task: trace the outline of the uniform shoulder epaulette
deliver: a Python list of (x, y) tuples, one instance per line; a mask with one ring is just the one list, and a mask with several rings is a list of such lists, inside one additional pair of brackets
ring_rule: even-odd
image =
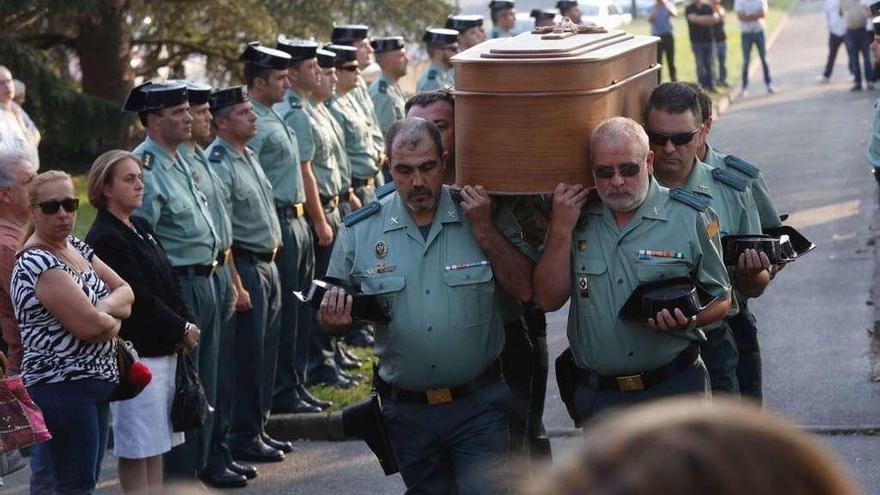
[(388, 88), (388, 84), (387, 81), (381, 80), (380, 80), (378, 84), (378, 90), (382, 93), (387, 93)]
[(714, 168), (712, 171), (712, 175), (714, 179), (739, 191), (744, 191), (749, 188), (751, 182), (751, 178), (747, 178), (725, 169), (719, 168)]
[(725, 164), (729, 167), (734, 169), (752, 178), (756, 178), (759, 176), (760, 170), (756, 167), (738, 157), (731, 155), (727, 155), (724, 159)]
[(435, 80), (437, 77), (438, 73), (436, 70), (432, 69), (428, 71), (427, 75), (427, 79), (430, 80)]
[(707, 210), (710, 205), (710, 199), (697, 193), (680, 188), (677, 188), (670, 190), (669, 194), (672, 199), (685, 204), (690, 207), (702, 212)]
[(376, 201), (396, 191), (396, 186), (394, 182), (390, 181), (375, 189), (374, 194)]
[(143, 166), (144, 170), (152, 170), (153, 161), (155, 160), (155, 155), (149, 151), (145, 151), (142, 158)]
[(288, 102), (292, 109), (301, 109), (302, 105), (300, 101), (296, 98), (292, 96), (288, 98)]
[(345, 216), (344, 223), (346, 227), (350, 227), (381, 210), (381, 204), (377, 201), (373, 201), (359, 209)]
[(218, 163), (222, 161), (226, 154), (226, 148), (223, 146), (218, 144), (212, 148), (209, 158), (208, 158), (210, 162), (214, 163)]

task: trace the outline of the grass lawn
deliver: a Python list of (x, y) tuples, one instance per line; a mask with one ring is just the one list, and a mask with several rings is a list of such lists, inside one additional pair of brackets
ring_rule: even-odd
[[(673, 21), (675, 45), (675, 57), (677, 76), (680, 81), (697, 82), (694, 58), (691, 48), (688, 33), (688, 28), (684, 13), (687, 3), (678, 5), (678, 15)], [(739, 22), (735, 12), (729, 10), (725, 18), (725, 30), (727, 37), (727, 59), (726, 63), (728, 73), (727, 82), (733, 88), (738, 88), (741, 82), (742, 60), (743, 60), (740, 39)], [(774, 31), (783, 17), (788, 12), (795, 0), (769, 0), (769, 11), (766, 18), (765, 34), (768, 39)], [(625, 27), (626, 31), (636, 34), (646, 35), (650, 34), (650, 26), (646, 20), (640, 19)], [(753, 80), (750, 89), (763, 89), (763, 81), (762, 76), (756, 80), (760, 84), (756, 87)], [(663, 81), (668, 81), (668, 73), (665, 66), (662, 70)], [(751, 57), (752, 61), (758, 59), (757, 50), (753, 47)], [(717, 74), (717, 60), (714, 72)], [(772, 59), (769, 63), (772, 72)]]

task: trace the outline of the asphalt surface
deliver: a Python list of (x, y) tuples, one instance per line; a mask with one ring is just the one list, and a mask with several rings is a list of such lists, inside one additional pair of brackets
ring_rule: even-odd
[[(709, 142), (721, 150), (741, 156), (763, 169), (780, 211), (793, 213), (789, 221), (820, 247), (779, 274), (764, 296), (751, 304), (758, 319), (764, 358), (766, 406), (815, 431), (850, 431), (850, 435), (818, 435), (860, 482), (866, 494), (880, 494), (880, 437), (874, 435), (879, 424), (878, 403), (880, 388), (871, 381), (871, 347), (868, 333), (877, 319), (872, 290), (875, 286), (876, 256), (873, 240), (880, 225), (876, 185), (865, 162), (864, 153), (872, 116), (873, 92), (850, 93), (844, 53), (840, 54), (831, 85), (815, 84), (826, 55), (826, 33), (819, 0), (800, 1), (770, 51), (770, 65), (778, 94), (765, 95), (759, 74), (753, 74), (749, 97), (736, 100), (716, 122)], [(368, 494), (403, 493), (404, 487), (398, 476), (385, 477), (369, 450), (360, 442), (313, 442), (296, 442), (297, 451), (282, 463), (260, 465), (260, 476), (248, 488), (234, 491), (243, 494)], [(544, 422), (552, 434), (556, 460), (575, 450), (580, 440), (559, 400), (554, 378), (551, 374)], [(567, 308), (548, 316), (551, 352), (553, 358), (566, 346), (565, 327)], [(115, 459), (108, 455), (98, 494), (122, 493), (115, 478)], [(27, 470), (8, 477), (0, 494), (27, 494)]]

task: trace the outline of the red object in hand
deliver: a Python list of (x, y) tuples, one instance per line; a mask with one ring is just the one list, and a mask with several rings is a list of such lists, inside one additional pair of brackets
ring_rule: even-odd
[(140, 390), (143, 390), (150, 382), (152, 378), (151, 370), (144, 363), (137, 361), (130, 366), (128, 374), (128, 378), (131, 383)]

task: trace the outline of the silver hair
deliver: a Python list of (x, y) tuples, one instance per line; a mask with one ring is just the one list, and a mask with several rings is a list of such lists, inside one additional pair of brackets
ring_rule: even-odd
[(31, 158), (27, 153), (17, 150), (9, 150), (7, 151), (0, 151), (0, 188), (6, 188), (10, 187), (15, 183), (16, 177), (16, 165), (25, 164), (32, 167)]
[(624, 138), (633, 144), (634, 150), (640, 156), (645, 157), (649, 150), (649, 143), (647, 134), (641, 124), (634, 120), (626, 117), (612, 117), (601, 122), (594, 128), (589, 142), (591, 155), (599, 142), (614, 141)]

